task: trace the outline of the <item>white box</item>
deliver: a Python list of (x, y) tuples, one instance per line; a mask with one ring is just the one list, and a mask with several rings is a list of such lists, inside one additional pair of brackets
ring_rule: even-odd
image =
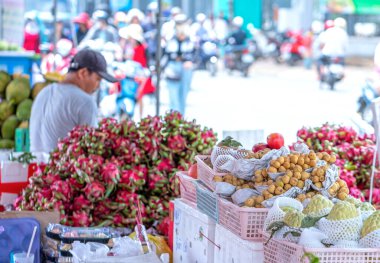
[(215, 234), (215, 242), (219, 247), (214, 249), (214, 263), (260, 263), (264, 262), (263, 242), (255, 242), (244, 240), (239, 237), (220, 225), (216, 225)]
[(179, 199), (175, 199), (174, 216), (174, 220), (173, 255), (174, 263), (214, 263), (214, 253), (215, 245), (213, 244), (215, 239), (215, 222), (210, 218), (196, 209), (187, 204), (185, 200)]

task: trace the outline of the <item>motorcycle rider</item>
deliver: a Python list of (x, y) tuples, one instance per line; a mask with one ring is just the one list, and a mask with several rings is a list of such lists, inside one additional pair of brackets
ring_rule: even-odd
[[(346, 21), (342, 18), (339, 17), (334, 20), (334, 26), (330, 27), (325, 31), (318, 36), (318, 41), (319, 47), (321, 51), (321, 55), (318, 61), (317, 66), (317, 72), (320, 80), (322, 76), (322, 68), (329, 63), (330, 58), (337, 57), (341, 59), (344, 64), (344, 58), (345, 58), (348, 46), (348, 35), (346, 31)], [(330, 26), (329, 24), (325, 26)]]
[(242, 27), (244, 23), (244, 19), (242, 17), (238, 16), (236, 17), (234, 17), (232, 21), (232, 32), (228, 39), (228, 44), (229, 44), (235, 47), (243, 46), (244, 45), (247, 38), (247, 34), (246, 33), (243, 29)]

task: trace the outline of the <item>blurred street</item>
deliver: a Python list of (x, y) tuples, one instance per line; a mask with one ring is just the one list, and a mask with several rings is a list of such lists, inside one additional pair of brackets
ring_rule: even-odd
[[(211, 77), (207, 71), (195, 71), (191, 90), (188, 97), (185, 117), (189, 119), (196, 119), (198, 123), (215, 129), (221, 138), (223, 130), (264, 130), (265, 136), (272, 132), (282, 132), (288, 144), (296, 140), (296, 131), (303, 126), (317, 126), (326, 122), (354, 125), (352, 120), (355, 116), (357, 107), (356, 103), (366, 78), (371, 77), (373, 70), (369, 67), (360, 67), (346, 66), (346, 78), (336, 86), (336, 90), (332, 91), (325, 87), (321, 90), (314, 70), (306, 70), (301, 66), (293, 67), (278, 65), (268, 61), (258, 61), (252, 66), (250, 76), (244, 79), (237, 71), (230, 75), (223, 70), (219, 71), (217, 77)], [(167, 91), (163, 82), (161, 94), (161, 114), (168, 109)], [(147, 100), (145, 114), (155, 114), (154, 105)]]

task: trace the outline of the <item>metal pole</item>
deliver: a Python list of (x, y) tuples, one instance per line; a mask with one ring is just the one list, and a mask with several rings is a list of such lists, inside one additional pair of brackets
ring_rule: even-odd
[(52, 8), (53, 16), (53, 32), (54, 36), (53, 41), (53, 53), (54, 57), (53, 62), (53, 71), (55, 71), (56, 67), (56, 62), (55, 60), (56, 52), (57, 34), (56, 30), (57, 16), (57, 0), (53, 0), (53, 10)]
[(161, 43), (161, 27), (162, 7), (162, 0), (158, 0), (157, 3), (158, 3), (157, 22), (157, 36), (156, 34), (157, 41), (156, 62), (156, 115), (158, 116), (160, 113), (160, 90), (161, 70), (161, 58), (162, 54)]

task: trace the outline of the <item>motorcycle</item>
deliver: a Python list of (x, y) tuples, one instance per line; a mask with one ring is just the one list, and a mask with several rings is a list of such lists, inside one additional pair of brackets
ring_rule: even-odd
[(303, 60), (302, 51), (303, 47), (304, 49), (303, 43), (303, 39), (302, 34), (289, 32), (288, 35), (291, 36), (287, 39), (289, 40), (284, 41), (280, 48), (281, 54), (281, 60), (287, 64), (287, 65), (292, 66), (296, 65), (297, 63), (298, 62)]
[(232, 73), (233, 70), (236, 70), (242, 73), (244, 77), (248, 77), (250, 67), (253, 63), (255, 59), (253, 54), (254, 50), (254, 46), (247, 44), (249, 45), (233, 46), (227, 46), (226, 50), (225, 59), (225, 66), (227, 70)]
[(340, 81), (344, 78), (344, 69), (343, 62), (344, 62), (342, 57), (326, 57), (325, 60), (324, 65), (322, 65), (321, 70), (321, 75), (320, 84), (321, 88), (324, 83), (327, 83), (331, 90), (335, 90), (335, 84)]
[(357, 112), (358, 112), (363, 120), (372, 125), (373, 123), (373, 115), (371, 107), (373, 100), (379, 97), (380, 97), (373, 84), (371, 80), (366, 80), (365, 84), (362, 88), (362, 93), (358, 100), (358, 108)]
[(201, 57), (201, 64), (210, 72), (211, 76), (215, 76), (217, 72), (217, 64), (219, 59), (218, 58), (218, 48), (216, 43), (212, 41), (209, 40), (204, 42), (201, 46), (200, 59)]

